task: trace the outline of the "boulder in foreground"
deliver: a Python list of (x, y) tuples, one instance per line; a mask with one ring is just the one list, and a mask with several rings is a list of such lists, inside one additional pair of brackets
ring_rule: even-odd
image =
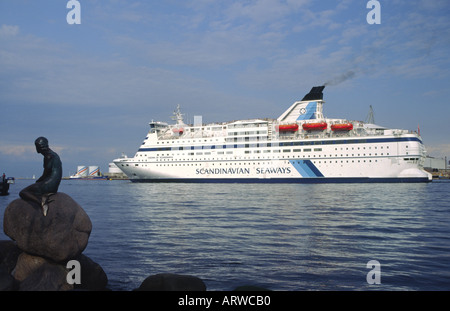
[(142, 283), (139, 288), (135, 289), (137, 291), (206, 291), (206, 286), (202, 280), (196, 277), (187, 275), (182, 275), (167, 273), (161, 273), (163, 274), (158, 274), (147, 277)]
[(30, 254), (43, 257), (48, 258), (56, 262), (63, 262), (79, 256), (87, 246), (88, 241), (92, 228), (92, 224), (89, 217), (79, 204), (74, 201), (70, 196), (64, 193), (58, 192), (51, 197), (52, 202), (49, 205), (47, 216), (43, 215), (41, 207), (33, 202), (26, 201), (22, 199), (17, 199), (10, 203), (5, 210), (4, 217), (4, 233), (17, 242), (17, 246), (22, 250)]

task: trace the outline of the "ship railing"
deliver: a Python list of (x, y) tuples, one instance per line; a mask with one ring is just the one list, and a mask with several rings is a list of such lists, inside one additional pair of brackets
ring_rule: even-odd
[(281, 135), (277, 134), (271, 136), (272, 139), (294, 140), (301, 139), (320, 139), (329, 138), (352, 137), (366, 137), (383, 136), (385, 135), (384, 131), (371, 131), (363, 130), (365, 131), (357, 130), (353, 130), (348, 132), (333, 132), (329, 131), (321, 133), (314, 134), (310, 133), (305, 133), (285, 134)]
[(189, 132), (182, 135), (177, 136), (172, 133), (168, 132), (163, 133), (158, 136), (158, 139), (165, 140), (173, 140), (184, 139), (188, 138), (193, 139), (210, 138), (217, 137), (223, 137), (227, 134), (223, 131), (211, 132), (199, 131), (195, 131), (193, 132)]

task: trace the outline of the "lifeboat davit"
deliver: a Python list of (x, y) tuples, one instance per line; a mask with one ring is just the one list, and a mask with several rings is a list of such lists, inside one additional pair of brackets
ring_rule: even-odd
[(342, 123), (340, 124), (335, 124), (331, 125), (331, 129), (334, 131), (349, 131), (353, 129), (353, 124), (351, 123)]
[(279, 130), (281, 132), (293, 132), (297, 131), (299, 127), (298, 124), (283, 124), (285, 125), (281, 125), (277, 126), (277, 130)]
[(327, 123), (325, 122), (320, 122), (316, 123), (305, 123), (302, 125), (303, 129), (308, 131), (313, 130), (325, 130), (327, 127)]

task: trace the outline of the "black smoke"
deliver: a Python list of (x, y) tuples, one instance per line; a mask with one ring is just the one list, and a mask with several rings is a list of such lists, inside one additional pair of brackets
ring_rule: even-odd
[(332, 85), (336, 85), (341, 83), (349, 79), (352, 79), (357, 74), (353, 71), (349, 71), (345, 73), (328, 81), (323, 84), (325, 86)]

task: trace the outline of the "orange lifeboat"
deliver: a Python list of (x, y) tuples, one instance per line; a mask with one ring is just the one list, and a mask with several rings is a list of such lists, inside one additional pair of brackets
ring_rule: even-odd
[(298, 130), (298, 124), (283, 124), (285, 125), (281, 125), (277, 126), (277, 130), (279, 130), (281, 132), (294, 132)]
[(182, 128), (173, 128), (172, 131), (176, 134), (182, 135), (184, 131), (184, 129)]
[(325, 122), (321, 122), (317, 123), (305, 123), (302, 125), (303, 129), (308, 131), (313, 130), (325, 130), (327, 127), (327, 123)]
[(331, 129), (334, 131), (349, 131), (353, 129), (353, 124), (351, 123), (343, 123), (341, 124), (335, 124), (331, 125)]

